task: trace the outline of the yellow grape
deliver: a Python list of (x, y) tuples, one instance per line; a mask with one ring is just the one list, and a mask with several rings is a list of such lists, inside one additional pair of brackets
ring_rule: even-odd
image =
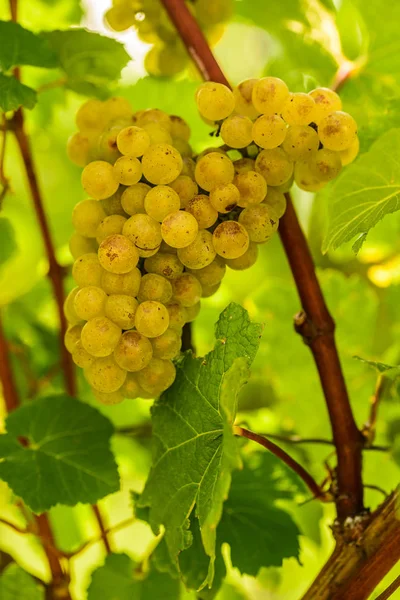
[(100, 392), (91, 387), (93, 394), (97, 401), (105, 405), (114, 405), (120, 403), (124, 401), (125, 397), (121, 392), (122, 387), (114, 392), (110, 393)]
[(315, 192), (321, 190), (326, 184), (326, 182), (321, 181), (315, 174), (312, 170), (311, 166), (309, 161), (298, 161), (295, 163), (294, 174), (294, 180), (298, 187), (304, 191)]
[(141, 182), (126, 188), (122, 194), (121, 199), (121, 204), (124, 210), (127, 214), (132, 216), (139, 213), (145, 213), (144, 200), (147, 194), (152, 188), (147, 184)]
[(246, 207), (251, 204), (261, 203), (265, 197), (267, 192), (267, 184), (263, 176), (255, 171), (248, 171), (235, 176), (234, 182), (239, 192), (240, 196), (238, 203), (239, 207)]
[(179, 354), (181, 349), (182, 341), (181, 337), (176, 330), (169, 328), (160, 336), (151, 339), (151, 342), (153, 350), (153, 357), (163, 359), (172, 359), (176, 358)]
[(225, 258), (237, 258), (247, 251), (249, 244), (249, 236), (242, 224), (234, 221), (226, 221), (218, 225), (213, 234), (213, 242), (216, 253)]
[(145, 368), (136, 375), (140, 386), (148, 393), (156, 397), (172, 385), (176, 376), (176, 371), (173, 363), (169, 360), (164, 360), (157, 358), (153, 358)]
[(135, 399), (141, 397), (141, 389), (137, 380), (136, 374), (128, 372), (124, 383), (120, 389), (120, 391), (123, 397), (129, 399)]
[(271, 207), (264, 204), (260, 204), (256, 205), (252, 205), (242, 211), (239, 217), (239, 221), (245, 228), (249, 235), (250, 241), (260, 243), (266, 242), (273, 234), (277, 229), (279, 224), (279, 220)]
[(130, 372), (136, 372), (141, 370), (149, 363), (152, 358), (153, 353), (152, 346), (148, 338), (142, 335), (137, 331), (128, 331), (123, 333), (116, 348), (115, 347), (114, 356), (115, 360), (120, 367)]
[(232, 91), (226, 86), (222, 84), (211, 82), (206, 82), (200, 86), (196, 94), (196, 102), (198, 110), (202, 116), (211, 121), (218, 121), (226, 118), (232, 113), (235, 107), (235, 100)]
[(72, 354), (77, 349), (77, 345), (81, 339), (81, 334), (83, 326), (82, 324), (79, 324), (68, 327), (64, 337), (64, 342), (68, 352)]
[(328, 182), (337, 177), (343, 167), (339, 153), (323, 148), (316, 153), (310, 160), (310, 166), (312, 171), (319, 180)]
[(141, 111), (138, 117), (137, 123), (139, 127), (144, 127), (149, 124), (155, 123), (163, 127), (170, 132), (172, 127), (171, 119), (168, 114), (163, 111), (159, 109), (148, 109)]
[(335, 111), (340, 111), (342, 108), (342, 103), (340, 98), (337, 93), (330, 89), (321, 87), (322, 88), (317, 88), (308, 93), (313, 99), (315, 103), (314, 122), (318, 124), (321, 120), (330, 114)]
[(160, 302), (165, 305), (172, 297), (172, 286), (169, 280), (159, 274), (153, 273), (148, 273), (142, 277), (138, 298), (139, 302), (142, 302), (150, 300)]
[(111, 97), (104, 102), (104, 110), (106, 115), (109, 122), (116, 121), (122, 122), (131, 120), (132, 114), (132, 109), (128, 100), (122, 97)]
[(252, 101), (256, 110), (263, 114), (272, 114), (281, 112), (284, 105), (289, 96), (289, 91), (287, 86), (281, 79), (274, 77), (265, 77), (260, 79), (254, 84), (252, 92)]
[(262, 115), (256, 120), (252, 126), (252, 139), (256, 144), (262, 148), (267, 149), (277, 148), (284, 140), (286, 135), (287, 129), (285, 122), (279, 115), (273, 115)]
[(196, 15), (199, 21), (203, 25), (215, 25), (226, 22), (231, 18), (233, 11), (233, 5), (232, 0), (213, 0), (211, 3), (210, 0), (196, 0), (195, 7)]
[(145, 197), (144, 206), (147, 214), (158, 222), (162, 222), (166, 216), (180, 209), (180, 197), (172, 187), (164, 185), (158, 185), (151, 189)]
[(123, 233), (131, 242), (135, 247), (140, 257), (149, 257), (157, 253), (162, 240), (161, 231), (161, 226), (157, 221), (146, 214), (137, 214), (130, 217), (125, 224), (123, 229)]
[(185, 323), (187, 322), (188, 316), (186, 308), (176, 302), (174, 303), (167, 304), (167, 308), (169, 316), (169, 328), (174, 330), (180, 333)]
[(176, 179), (180, 174), (183, 165), (182, 158), (177, 150), (168, 144), (156, 144), (151, 146), (144, 154), (142, 160), (143, 174), (149, 182), (157, 185), (170, 183)]
[(113, 195), (117, 191), (119, 184), (112, 166), (107, 162), (98, 160), (91, 162), (83, 169), (82, 176), (82, 185), (86, 193), (94, 199), (99, 200), (107, 198)]
[(127, 374), (126, 371), (117, 364), (113, 356), (108, 356), (95, 359), (93, 363), (85, 370), (85, 376), (88, 382), (96, 391), (109, 394), (115, 392), (120, 389), (124, 382)]
[(111, 235), (120, 234), (122, 233), (123, 227), (127, 219), (125, 217), (115, 214), (106, 217), (101, 221), (96, 230), (96, 240), (98, 244), (101, 244), (105, 239)]
[(191, 131), (189, 126), (185, 120), (181, 117), (174, 115), (170, 115), (170, 125), (171, 129), (170, 130), (173, 137), (182, 139), (188, 142), (190, 138)]
[(74, 279), (79, 287), (92, 286), (100, 287), (101, 283), (102, 269), (97, 254), (93, 253), (88, 253), (81, 256), (77, 259), (75, 261), (72, 268), (72, 275)]
[(82, 322), (82, 318), (76, 313), (75, 306), (75, 298), (79, 290), (79, 287), (76, 287), (71, 290), (67, 296), (64, 301), (63, 308), (64, 315), (70, 325), (74, 325), (78, 324)]
[(194, 241), (190, 245), (180, 249), (178, 249), (177, 255), (180, 260), (187, 268), (194, 269), (200, 269), (205, 267), (211, 263), (215, 259), (216, 253), (213, 244), (213, 238), (211, 233), (204, 229), (200, 229)]
[(125, 295), (109, 295), (105, 303), (105, 314), (109, 319), (123, 330), (128, 330), (134, 327), (135, 319), (135, 313), (139, 302), (131, 296)]
[(74, 300), (74, 308), (77, 315), (82, 319), (87, 321), (94, 318), (104, 316), (105, 314), (105, 305), (107, 297), (103, 289), (93, 286), (86, 286), (86, 287), (79, 289), (75, 295)]
[(144, 268), (149, 273), (155, 273), (163, 276), (170, 280), (171, 280), (179, 276), (183, 271), (184, 267), (177, 256), (171, 253), (164, 253), (158, 252), (158, 253), (144, 261)]
[(122, 188), (120, 187), (115, 194), (110, 197), (106, 199), (101, 200), (100, 202), (107, 216), (119, 215), (125, 217), (128, 215), (124, 210), (121, 203), (122, 193)]
[(72, 223), (76, 231), (81, 235), (90, 238), (96, 237), (96, 232), (99, 225), (106, 216), (106, 214), (101, 204), (97, 200), (88, 199), (77, 203), (74, 208), (72, 214)]
[(172, 145), (172, 137), (169, 131), (162, 126), (156, 123), (149, 123), (144, 126), (144, 130), (148, 135), (150, 139), (150, 145), (159, 144), (167, 144)]
[(235, 110), (239, 115), (243, 115), (253, 120), (259, 116), (260, 112), (254, 106), (252, 100), (252, 94), (255, 83), (259, 80), (255, 79), (246, 79), (233, 89), (233, 93), (235, 100)]
[(182, 306), (186, 308), (198, 303), (201, 297), (202, 291), (202, 287), (198, 279), (190, 273), (184, 273), (172, 282), (173, 290), (173, 300), (179, 302)]
[(202, 294), (202, 298), (208, 298), (214, 295), (219, 289), (221, 285), (221, 282), (213, 286), (209, 286), (203, 287)]
[(199, 300), (199, 302), (189, 307), (186, 307), (187, 315), (187, 322), (190, 323), (194, 321), (197, 317), (200, 312), (201, 308), (201, 303)]
[(221, 185), (226, 185), (232, 182), (234, 177), (234, 168), (232, 162), (228, 157), (221, 153), (216, 151), (214, 151), (207, 154), (198, 160), (195, 170), (195, 175), (196, 181), (201, 188), (207, 191), (210, 191)]
[(282, 110), (282, 118), (290, 125), (307, 125), (315, 120), (315, 111), (316, 109), (314, 100), (310, 95), (303, 93), (291, 93)]
[(169, 184), (172, 189), (177, 193), (180, 199), (180, 207), (185, 208), (191, 200), (195, 197), (198, 192), (198, 186), (196, 182), (190, 176), (182, 174), (175, 180)]
[(115, 324), (106, 317), (97, 317), (90, 320), (83, 326), (81, 337), (82, 344), (85, 350), (90, 354), (96, 357), (103, 357), (111, 355), (118, 343), (121, 336), (121, 328)]
[(137, 264), (139, 259), (139, 254), (133, 243), (126, 235), (119, 234), (115, 234), (108, 237), (102, 241), (99, 247), (98, 254), (99, 262), (104, 269), (112, 273), (121, 274), (127, 273), (133, 269)]
[(253, 123), (248, 117), (240, 115), (234, 115), (224, 120), (221, 128), (220, 135), (225, 144), (226, 144), (232, 148), (244, 148), (250, 145), (253, 140)]
[(205, 229), (210, 227), (217, 221), (218, 217), (218, 212), (216, 208), (212, 205), (210, 201), (209, 196), (201, 194), (193, 197), (188, 203), (185, 210), (194, 216), (198, 223), (198, 227), (201, 229)]
[(231, 269), (240, 271), (248, 269), (256, 263), (258, 255), (258, 246), (255, 242), (250, 242), (248, 250), (241, 256), (237, 258), (233, 259), (226, 259), (226, 265)]
[(281, 218), (285, 212), (287, 204), (286, 199), (283, 193), (271, 187), (270, 187), (264, 200), (263, 203), (272, 208), (278, 218)]
[(69, 242), (69, 249), (72, 256), (75, 260), (84, 254), (97, 252), (97, 245), (96, 241), (92, 238), (87, 238), (76, 232), (71, 235)]
[(117, 136), (117, 146), (122, 155), (129, 155), (135, 157), (141, 157), (150, 146), (151, 140), (148, 132), (141, 127), (133, 126), (129, 126), (120, 131)]
[(262, 150), (257, 157), (256, 162), (256, 171), (262, 175), (266, 181), (268, 185), (277, 186), (286, 182), (291, 176), (293, 172), (293, 163), (286, 154), (283, 149), (279, 147), (268, 150)]
[(169, 323), (169, 316), (167, 308), (159, 302), (153, 301), (146, 301), (139, 304), (139, 305), (136, 311), (135, 320), (135, 325), (138, 332), (149, 338), (157, 337), (162, 334), (168, 329)]
[(121, 184), (128, 186), (133, 185), (139, 182), (142, 176), (142, 166), (140, 161), (135, 156), (126, 155), (121, 157), (115, 162), (114, 167), (114, 175), (117, 181)]
[(114, 5), (111, 9), (107, 10), (104, 16), (107, 24), (112, 30), (119, 32), (124, 31), (128, 29), (135, 24), (135, 17), (134, 13), (131, 9), (128, 4), (124, 5)]
[(240, 200), (240, 193), (237, 187), (232, 183), (228, 183), (230, 184), (217, 186), (211, 192), (209, 198), (212, 206), (220, 213), (224, 214), (228, 213), (232, 210), (239, 204)]
[(101, 131), (105, 125), (104, 110), (104, 103), (96, 99), (90, 99), (83, 104), (78, 110), (76, 116), (76, 125), (81, 132), (85, 134), (93, 134)]
[(345, 150), (339, 152), (339, 155), (341, 160), (342, 166), (345, 166), (349, 164), (354, 161), (357, 156), (359, 152), (360, 143), (358, 137), (356, 137), (356, 138), (350, 147)]
[(221, 282), (226, 272), (226, 268), (224, 260), (220, 256), (216, 256), (212, 263), (203, 268), (194, 270), (188, 269), (186, 271), (193, 273), (200, 282), (203, 287), (208, 287), (213, 286)]
[(294, 161), (301, 160), (307, 160), (319, 149), (319, 139), (318, 134), (312, 127), (303, 125), (293, 125), (288, 128), (285, 139), (282, 144), (282, 148), (290, 159)]
[(161, 232), (163, 240), (172, 247), (177, 248), (182, 248), (192, 243), (196, 237), (198, 230), (198, 223), (193, 215), (184, 211), (176, 211), (176, 212), (169, 214), (163, 221), (161, 225)]
[(89, 161), (90, 151), (91, 148), (89, 138), (79, 132), (77, 132), (70, 137), (67, 142), (67, 155), (70, 161), (76, 165), (80, 167), (85, 167)]
[(245, 173), (246, 172), (255, 170), (255, 160), (250, 158), (245, 157), (237, 160), (233, 162), (233, 163), (235, 174)]
[(324, 148), (335, 151), (343, 151), (350, 147), (355, 141), (357, 137), (357, 125), (352, 116), (347, 113), (339, 111), (335, 111), (320, 121), (318, 128), (318, 132), (320, 140), (324, 146)]
[(79, 339), (74, 348), (72, 352), (72, 359), (75, 364), (80, 368), (85, 369), (89, 367), (96, 359), (86, 351), (83, 347), (82, 343)]

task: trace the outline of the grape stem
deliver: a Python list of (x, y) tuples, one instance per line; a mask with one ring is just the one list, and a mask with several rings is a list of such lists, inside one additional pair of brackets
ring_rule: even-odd
[(400, 588), (400, 575), (399, 575), (386, 590), (377, 597), (376, 600), (387, 600), (393, 595), (396, 590)]
[(370, 411), (368, 419), (362, 429), (365, 440), (366, 447), (372, 445), (376, 432), (376, 425), (378, 417), (378, 412), (380, 404), (391, 382), (384, 374), (380, 374), (377, 379), (375, 390), (370, 402)]
[(101, 535), (101, 539), (103, 540), (104, 546), (107, 554), (110, 554), (112, 551), (107, 535), (107, 529), (104, 524), (103, 519), (98, 506), (95, 503), (92, 507), (93, 511), (99, 527)]

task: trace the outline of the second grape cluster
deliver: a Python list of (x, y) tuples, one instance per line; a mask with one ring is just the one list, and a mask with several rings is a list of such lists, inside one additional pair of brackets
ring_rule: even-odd
[(344, 165), (354, 159), (358, 151), (356, 124), (350, 115), (341, 111), (341, 102), (336, 93), (322, 87), (307, 94), (290, 94), (284, 82), (276, 78), (268, 77), (258, 80), (246, 80), (232, 91), (223, 85), (210, 82), (201, 85), (195, 96), (200, 115), (211, 124), (226, 144), (218, 148), (208, 148), (194, 158), (189, 142), (190, 128), (184, 120), (156, 109), (133, 112), (128, 102), (121, 97), (104, 101), (90, 100), (77, 113), (78, 132), (68, 142), (68, 154), (75, 163), (83, 167), (82, 185), (89, 198), (75, 205), (72, 220), (76, 231), (69, 242), (74, 261), (72, 273), (77, 285), (67, 297), (64, 310), (70, 326), (66, 335), (66, 345), (76, 364), (84, 369), (85, 376), (99, 401), (106, 403), (120, 402), (125, 398), (154, 398), (170, 386), (175, 378), (174, 359), (179, 358), (183, 325), (194, 320), (200, 309), (200, 299), (211, 296), (218, 290), (227, 268), (241, 271), (253, 265), (257, 258), (259, 244), (267, 242), (277, 229), (286, 207), (285, 193), (295, 181), (302, 189), (316, 191), (336, 176)]

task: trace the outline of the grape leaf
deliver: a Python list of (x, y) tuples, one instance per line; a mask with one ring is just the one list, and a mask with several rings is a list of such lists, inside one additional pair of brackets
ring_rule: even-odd
[(328, 230), (323, 247), (324, 252), (336, 248), (360, 234), (365, 234), (387, 214), (400, 210), (400, 129), (392, 129), (382, 136), (373, 144), (368, 152), (363, 155), (353, 164), (346, 168), (332, 188), (330, 199)]
[(122, 69), (129, 63), (130, 57), (121, 43), (114, 39), (83, 29), (76, 28), (64, 31), (55, 31), (43, 34), (57, 54), (62, 68), (68, 77), (67, 86), (79, 93), (104, 95), (104, 89), (109, 83), (119, 79)]
[[(91, 503), (119, 489), (119, 480), (117, 466), (110, 448), (110, 440), (113, 430), (111, 423), (94, 408), (67, 396), (53, 396), (39, 399), (20, 407), (8, 416), (6, 422), (7, 434), (0, 435), (0, 478), (7, 482), (16, 494), (35, 512), (40, 513), (59, 503), (73, 506), (79, 502)], [(19, 438), (27, 440), (27, 445), (20, 443)]]
[(17, 249), (17, 242), (16, 242), (14, 229), (11, 223), (8, 218), (0, 217), (0, 237), (1, 241), (0, 248), (0, 270), (3, 263), (13, 256)]
[(88, 600), (155, 600), (161, 598), (164, 600), (178, 600), (180, 597), (180, 585), (179, 581), (155, 570), (151, 570), (149, 574), (144, 578), (139, 569), (135, 578), (135, 568), (138, 566), (125, 554), (109, 554), (106, 558), (104, 565), (98, 568), (92, 575), (92, 580), (88, 590)]
[(28, 65), (40, 67), (53, 68), (58, 67), (58, 60), (49, 43), (45, 38), (26, 29), (19, 24), (12, 21), (4, 21), (0, 20), (0, 37), (1, 41), (0, 50), (0, 70), (8, 71), (12, 66), (24, 65)]
[(44, 589), (32, 576), (22, 569), (19, 565), (12, 563), (4, 570), (0, 577), (0, 596), (2, 600), (44, 600)]
[(195, 506), (205, 551), (210, 558), (210, 565), (207, 583), (211, 584), (213, 577), (213, 565), (215, 558), (216, 527), (221, 517), (222, 506), (229, 489), (232, 469), (240, 467), (240, 459), (232, 430), (236, 409), (237, 395), (248, 376), (248, 367), (255, 357), (261, 333), (261, 326), (250, 322), (247, 312), (240, 305), (232, 304), (221, 314), (216, 327), (216, 343), (213, 351), (203, 358), (195, 358), (189, 353), (178, 366), (175, 384), (153, 405), (152, 414), (154, 445), (153, 465), (143, 493), (138, 502), (139, 506), (150, 506), (150, 523), (156, 532), (161, 524), (165, 526), (165, 538), (172, 558), (175, 562), (178, 553), (192, 544), (192, 536), (188, 529), (190, 516)]
[(0, 107), (4, 112), (16, 110), (21, 106), (31, 109), (34, 107), (37, 101), (37, 96), (35, 90), (23, 84), (13, 76), (7, 76), (0, 72)]

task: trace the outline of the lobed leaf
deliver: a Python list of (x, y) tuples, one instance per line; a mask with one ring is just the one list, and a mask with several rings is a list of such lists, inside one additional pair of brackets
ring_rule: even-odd
[(15, 66), (26, 65), (41, 67), (54, 68), (58, 66), (58, 60), (49, 43), (42, 35), (34, 33), (26, 29), (19, 24), (12, 21), (6, 21), (0, 20), (0, 37), (1, 41), (0, 48), (0, 70), (6, 71)]
[(12, 75), (8, 76), (0, 72), (0, 107), (4, 112), (17, 110), (21, 106), (31, 109), (34, 107), (37, 101), (37, 95), (35, 90), (23, 84)]

